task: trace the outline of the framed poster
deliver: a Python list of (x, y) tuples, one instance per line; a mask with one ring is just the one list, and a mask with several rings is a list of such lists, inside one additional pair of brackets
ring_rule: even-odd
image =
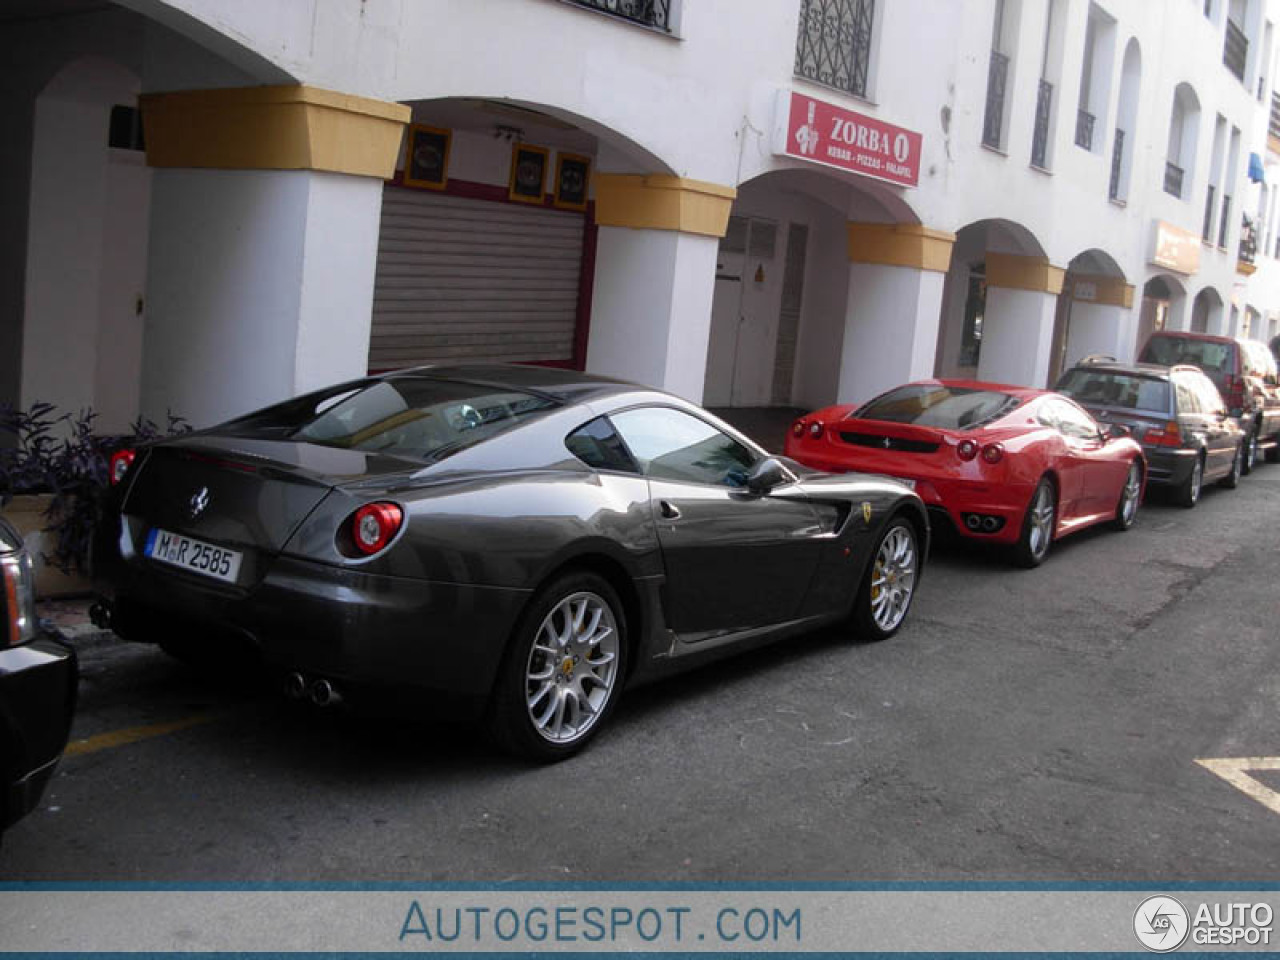
[(570, 154), (558, 153), (554, 195), (554, 205), (559, 208), (581, 211), (585, 211), (587, 205), (591, 160), (586, 157)]
[(544, 148), (517, 143), (513, 146), (509, 188), (509, 198), (514, 201), (538, 204), (543, 203), (549, 151)]
[(448, 163), (452, 131), (412, 123), (408, 131), (403, 183), (408, 186), (439, 190), (445, 189), (447, 182)]

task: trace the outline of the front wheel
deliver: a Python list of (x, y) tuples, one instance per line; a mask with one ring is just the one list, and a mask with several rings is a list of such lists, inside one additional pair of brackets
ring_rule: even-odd
[(1115, 516), (1114, 525), (1119, 531), (1126, 531), (1132, 527), (1136, 519), (1141, 493), (1141, 468), (1136, 461), (1131, 463), (1122, 489)]
[(854, 624), (860, 635), (870, 640), (879, 641), (893, 636), (900, 628), (905, 619), (913, 598), (920, 562), (916, 532), (911, 523), (902, 516), (891, 521), (878, 542), (872, 561), (860, 587), (854, 613)]
[(1241, 474), (1245, 476), (1251, 474), (1257, 464), (1258, 444), (1257, 429), (1255, 425), (1248, 430), (1243, 440), (1243, 457), (1241, 465)]
[(1203, 480), (1203, 458), (1198, 455), (1194, 461), (1192, 469), (1188, 477), (1175, 493), (1175, 499), (1178, 504), (1189, 509), (1195, 507), (1200, 498)]
[(1014, 548), (1014, 559), (1020, 566), (1031, 568), (1040, 565), (1047, 556), (1053, 539), (1056, 517), (1055, 487), (1052, 481), (1046, 477), (1041, 479), (1034, 492), (1024, 518), (1020, 537)]
[(581, 572), (560, 577), (538, 593), (517, 626), (496, 685), (490, 713), (490, 729), (501, 746), (520, 756), (544, 762), (562, 760), (581, 750), (601, 726), (618, 699), (624, 673), (625, 643), (625, 619), (619, 597), (607, 581), (593, 573)]
[(1243, 444), (1238, 446), (1234, 455), (1230, 471), (1226, 476), (1219, 481), (1219, 485), (1226, 489), (1237, 489), (1242, 472), (1243, 454)]

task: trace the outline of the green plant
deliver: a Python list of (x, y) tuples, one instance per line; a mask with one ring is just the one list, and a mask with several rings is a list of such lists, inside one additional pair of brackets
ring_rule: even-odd
[(109, 458), (114, 451), (190, 430), (184, 419), (170, 414), (165, 432), (152, 421), (139, 417), (124, 436), (101, 436), (93, 430), (98, 414), (87, 408), (75, 415), (59, 412), (52, 403), (34, 403), (28, 410), (0, 407), (0, 502), (1, 506), (20, 494), (51, 494), (51, 500), (44, 514), (55, 537), (52, 555), (46, 554), (44, 560), (66, 573), (88, 573), (90, 543), (103, 514), (109, 479)]

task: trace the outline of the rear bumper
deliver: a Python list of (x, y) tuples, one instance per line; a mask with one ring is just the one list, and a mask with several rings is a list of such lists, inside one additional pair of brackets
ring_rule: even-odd
[(0, 828), (10, 825), (37, 805), (65, 747), (75, 706), (78, 677), (77, 659), (73, 649), (47, 633), (29, 645), (0, 651), (0, 751), (4, 759), (4, 794), (0, 811)]
[(1179, 486), (1187, 482), (1198, 454), (1195, 449), (1174, 449), (1144, 445), (1143, 451), (1147, 461), (1148, 468), (1147, 482), (1151, 484), (1171, 486)]
[(111, 591), (112, 627), (123, 638), (143, 642), (176, 642), (216, 659), (226, 656), (229, 666), (265, 664), (269, 668), (330, 680), (348, 688), (402, 688), (415, 693), (432, 692), (452, 700), (477, 704), (488, 696), (514, 623), (531, 594), (525, 590), (433, 582), (369, 574), (289, 557), (275, 558), (264, 580), (248, 594), (202, 583), (185, 574), (172, 575), (141, 557), (121, 565)]

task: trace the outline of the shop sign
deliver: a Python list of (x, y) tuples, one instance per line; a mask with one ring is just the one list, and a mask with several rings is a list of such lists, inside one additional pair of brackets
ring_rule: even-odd
[(779, 91), (777, 114), (775, 153), (836, 168), (905, 186), (918, 186), (922, 141), (922, 134), (795, 92)]
[(1186, 275), (1191, 275), (1198, 272), (1201, 241), (1197, 235), (1162, 221), (1155, 221), (1153, 228), (1153, 242), (1150, 263)]

